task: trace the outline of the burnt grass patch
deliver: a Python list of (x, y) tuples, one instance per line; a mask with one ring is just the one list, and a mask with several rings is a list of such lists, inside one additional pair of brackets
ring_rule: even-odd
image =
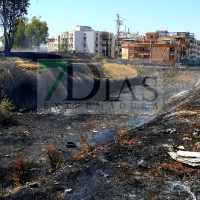
[[(130, 118), (124, 115), (109, 116), (105, 115), (70, 115), (66, 116), (62, 115), (41, 114), (39, 115), (33, 112), (22, 113), (17, 115), (17, 124), (9, 123), (5, 126), (0, 126), (0, 186), (1, 188), (0, 199), (8, 200), (12, 199), (46, 199), (50, 200), (65, 199), (73, 200), (82, 199), (146, 199), (195, 199), (200, 199), (200, 187), (199, 183), (200, 173), (200, 167), (193, 167), (174, 161), (167, 152), (171, 150), (176, 151), (180, 145), (184, 146), (186, 150), (199, 150), (198, 144), (200, 137), (198, 130), (200, 129), (199, 117), (200, 111), (198, 106), (194, 106), (200, 104), (198, 91), (182, 104), (148, 122), (137, 128), (133, 127), (129, 130), (120, 131), (116, 128), (121, 124)], [(25, 183), (27, 179), (23, 183), (16, 187), (11, 180), (6, 178), (12, 171), (13, 164), (17, 159), (22, 154), (24, 162), (31, 160), (35, 163), (34, 168), (34, 177), (30, 183)], [(97, 134), (95, 131), (106, 127), (113, 131), (114, 139), (97, 146), (91, 145), (86, 135)], [(50, 145), (56, 146), (56, 152), (55, 156), (59, 155), (62, 159), (62, 164), (58, 168), (59, 159), (54, 163), (52, 162), (54, 170), (49, 169), (50, 164), (45, 149)], [(65, 147), (68, 142), (72, 142), (78, 147), (70, 149)], [(36, 180), (41, 184), (33, 184)]]

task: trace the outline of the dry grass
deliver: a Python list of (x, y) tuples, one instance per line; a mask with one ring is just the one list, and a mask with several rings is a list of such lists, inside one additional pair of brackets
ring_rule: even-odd
[(15, 57), (13, 58), (5, 58), (7, 59), (2, 61), (4, 62), (17, 65), (19, 68), (33, 70), (38, 69), (38, 63), (35, 63), (30, 60), (26, 59), (23, 59)]
[(115, 136), (114, 141), (115, 141), (115, 145), (122, 147), (134, 148), (141, 146), (141, 142), (137, 139), (139, 138), (123, 139), (122, 140), (122, 136), (126, 135), (129, 131), (130, 130), (122, 130), (115, 132)]
[(90, 154), (93, 150), (91, 147), (86, 147), (78, 153), (74, 155), (73, 156), (74, 161), (75, 160), (79, 160), (83, 158), (84, 158)]
[(161, 174), (162, 172), (163, 174), (163, 170), (167, 172), (169, 172), (173, 174), (183, 178), (190, 179), (195, 175), (192, 173), (194, 170), (188, 167), (187, 167), (182, 164), (178, 162), (173, 161), (173, 162), (166, 163), (162, 163), (158, 165), (158, 170), (161, 170), (162, 171)]
[(24, 69), (37, 69), (38, 68), (38, 64), (32, 63), (27, 63), (29, 64), (21, 63), (23, 64), (18, 64), (17, 66)]
[(136, 75), (137, 75), (137, 71), (133, 68), (132, 67), (121, 64), (113, 63), (109, 63), (105, 61), (104, 60), (103, 65), (104, 75), (108, 78), (112, 79), (116, 78), (127, 77), (132, 77)]
[(73, 160), (79, 160), (88, 156), (92, 154), (94, 154), (105, 149), (104, 148), (103, 146), (97, 146), (95, 147), (86, 147), (78, 153), (73, 156)]
[(38, 64), (36, 63), (34, 63), (29, 60), (25, 59), (15, 58), (14, 62), (16, 63), (19, 68), (26, 69), (37, 69), (38, 68)]
[(79, 131), (80, 140), (82, 145), (85, 147), (90, 148), (91, 146), (88, 135), (83, 134), (83, 131)]
[(141, 146), (141, 145), (137, 138), (133, 138), (129, 140), (122, 140), (124, 141), (120, 142), (120, 146), (124, 146), (123, 147), (125, 146), (132, 149), (133, 148), (135, 148)]
[(85, 157), (91, 153), (94, 149), (95, 148), (92, 148), (90, 143), (88, 135), (86, 135), (82, 132), (84, 131), (79, 131), (80, 140), (82, 145), (84, 148), (78, 153), (73, 156), (74, 161), (75, 160), (78, 160)]
[(24, 184), (32, 179), (33, 175), (34, 163), (32, 162), (25, 162), (22, 156), (20, 154), (17, 159), (13, 164), (12, 169), (12, 173), (11, 173), (6, 177), (10, 180), (14, 181), (15, 184)]
[(118, 131), (114, 133), (115, 135), (115, 139), (117, 139), (128, 133), (128, 130), (122, 130)]

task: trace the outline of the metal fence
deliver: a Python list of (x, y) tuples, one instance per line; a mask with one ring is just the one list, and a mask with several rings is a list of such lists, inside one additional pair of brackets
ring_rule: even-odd
[(182, 65), (191, 66), (191, 67), (198, 66), (200, 67), (200, 60), (193, 60), (183, 59), (185, 60), (181, 60)]

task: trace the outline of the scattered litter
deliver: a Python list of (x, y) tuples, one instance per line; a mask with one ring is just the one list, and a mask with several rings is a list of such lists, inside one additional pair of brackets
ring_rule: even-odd
[(71, 142), (67, 142), (66, 147), (69, 148), (77, 148), (77, 145), (75, 143)]
[(170, 129), (168, 129), (163, 132), (171, 134), (173, 133), (177, 133), (176, 129), (174, 128)]
[(72, 193), (74, 191), (71, 189), (67, 189), (63, 192), (68, 193)]
[(200, 134), (200, 130), (199, 129), (195, 129), (195, 131), (191, 134), (196, 135)]
[(29, 132), (28, 131), (24, 131), (24, 134), (29, 134)]
[(183, 140), (192, 140), (192, 138), (184, 137)]
[(176, 148), (180, 150), (185, 150), (185, 147), (181, 145)]

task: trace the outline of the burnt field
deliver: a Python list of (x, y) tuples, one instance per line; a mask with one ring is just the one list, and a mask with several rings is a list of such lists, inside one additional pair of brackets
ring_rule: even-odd
[[(195, 85), (200, 77), (200, 72), (198, 68), (164, 68), (145, 66), (141, 72), (143, 76), (157, 74), (162, 75), (163, 79), (162, 89), (163, 93), (163, 108), (154, 115), (142, 113), (122, 114), (117, 113), (113, 114), (95, 114), (91, 115), (79, 114), (47, 113), (43, 111), (39, 113), (33, 111), (29, 112), (13, 112), (5, 121), (1, 115), (0, 134), (0, 180), (1, 194), (0, 199), (75, 199), (176, 199), (200, 199), (200, 165), (192, 166), (172, 158), (168, 152), (187, 151), (200, 152), (200, 111), (199, 84)], [(25, 81), (36, 72), (17, 69), (17, 77), (24, 73)], [(1, 74), (1, 80), (6, 80), (7, 71), (3, 66), (4, 79)], [(184, 95), (177, 95), (170, 99), (173, 95), (188, 90)], [(14, 83), (9, 81), (10, 86)], [(6, 83), (1, 82), (1, 86)]]

